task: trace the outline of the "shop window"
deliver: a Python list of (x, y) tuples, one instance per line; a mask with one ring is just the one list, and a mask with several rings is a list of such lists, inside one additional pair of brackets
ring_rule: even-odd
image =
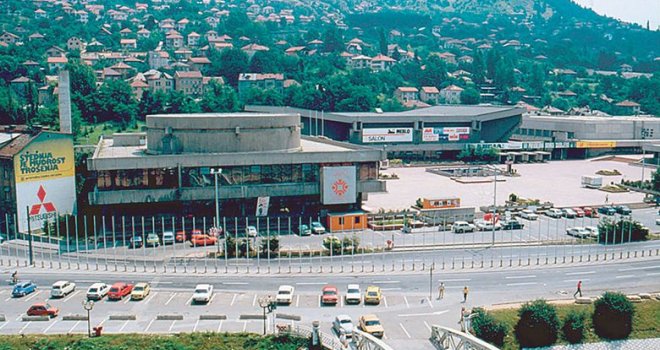
[(360, 216), (356, 216), (355, 219), (355, 224), (360, 224), (361, 217)]
[(344, 225), (345, 223), (345, 219), (346, 218), (342, 217), (337, 218), (339, 219), (339, 225)]

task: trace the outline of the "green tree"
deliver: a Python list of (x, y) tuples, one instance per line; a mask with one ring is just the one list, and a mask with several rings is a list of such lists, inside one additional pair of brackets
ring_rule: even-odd
[(477, 84), (483, 84), (485, 77), (485, 64), (483, 56), (479, 51), (474, 54), (471, 71), (473, 81)]
[(418, 85), (425, 86), (440, 86), (443, 82), (447, 80), (447, 70), (445, 62), (441, 58), (436, 55), (430, 55), (426, 61), (425, 68), (421, 73)]
[(569, 101), (563, 98), (556, 98), (558, 99), (553, 100), (551, 105), (554, 107), (564, 111), (568, 111), (570, 108), (570, 106)]
[(169, 100), (167, 113), (200, 113), (201, 111), (200, 105), (190, 96), (185, 95), (182, 91), (171, 91), (168, 99)]
[(166, 93), (162, 91), (157, 91), (153, 93), (149, 90), (147, 90), (143, 94), (138, 106), (138, 114), (141, 120), (145, 119), (146, 115), (162, 113), (166, 112), (168, 103), (168, 97)]
[(240, 73), (246, 73), (248, 66), (248, 55), (239, 48), (232, 48), (230, 49), (225, 49), (219, 52), (212, 51), (211, 58), (212, 65), (211, 72), (216, 73), (213, 75), (221, 75), (225, 77), (228, 84), (236, 88), (238, 84), (238, 77)]
[(480, 95), (478, 91), (474, 88), (472, 87), (468, 87), (461, 92), (460, 99), (462, 104), (473, 105), (477, 105), (480, 101)]
[(199, 104), (202, 111), (205, 112), (235, 112), (240, 110), (240, 104), (235, 90), (231, 87), (220, 83), (216, 81), (211, 81)]
[(628, 218), (619, 220), (607, 218), (603, 218), (598, 226), (599, 235), (598, 240), (600, 243), (617, 244), (628, 242), (644, 241), (648, 240), (649, 229), (637, 221)]
[(386, 55), (387, 55), (388, 51), (388, 44), (385, 33), (384, 28), (381, 27), (379, 30), (379, 50), (381, 54)]
[(514, 328), (514, 333), (518, 342), (521, 347), (539, 347), (552, 345), (557, 341), (560, 322), (555, 307), (549, 304), (544, 300), (536, 300), (532, 302), (524, 304), (518, 311), (519, 319)]
[(619, 339), (626, 339), (632, 331), (633, 322), (633, 318), (635, 311), (633, 304), (628, 300), (624, 294), (612, 292), (606, 292), (603, 296), (594, 302), (594, 311), (592, 316), (592, 320), (594, 331), (599, 337), (612, 340)]
[(503, 346), (505, 337), (508, 331), (506, 324), (497, 320), (489, 314), (482, 308), (474, 308), (472, 312), (473, 314), (471, 321), (472, 328), (476, 337), (488, 342), (499, 347)]
[(339, 52), (344, 49), (343, 44), (343, 39), (341, 34), (336, 26), (332, 25), (327, 27), (323, 34), (323, 52)]
[(278, 73), (282, 71), (279, 64), (279, 57), (271, 50), (267, 51), (259, 51), (254, 54), (250, 61), (248, 70), (252, 73)]
[(562, 338), (568, 342), (572, 344), (580, 343), (583, 341), (585, 334), (584, 334), (586, 325), (585, 324), (586, 315), (584, 312), (577, 310), (571, 310), (566, 316), (563, 321), (562, 332)]
[(93, 94), (91, 99), (87, 101), (90, 115), (96, 117), (98, 121), (114, 121), (119, 122), (125, 125), (134, 120), (137, 114), (138, 107), (137, 102), (133, 94), (130, 86), (126, 81), (120, 80), (111, 80), (104, 83), (97, 92)]

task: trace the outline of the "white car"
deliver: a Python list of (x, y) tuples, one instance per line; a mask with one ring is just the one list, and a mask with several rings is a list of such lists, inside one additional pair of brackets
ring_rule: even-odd
[(339, 315), (335, 317), (332, 326), (337, 335), (341, 335), (343, 333), (348, 338), (352, 337), (352, 334), (354, 326), (351, 317), (347, 315)]
[(89, 287), (87, 291), (86, 296), (88, 300), (100, 300), (104, 298), (108, 293), (111, 287), (104, 283), (94, 283)]
[(526, 210), (522, 210), (519, 215), (522, 219), (531, 220), (536, 220), (538, 219), (538, 215), (531, 210), (529, 209), (524, 209)]
[(563, 216), (565, 216), (567, 218), (573, 218), (577, 217), (577, 214), (573, 209), (569, 208), (564, 208), (563, 211)]
[(289, 285), (283, 285), (279, 287), (276, 297), (276, 302), (279, 304), (285, 304), (290, 305), (292, 302), (294, 290), (294, 287)]
[(582, 227), (572, 227), (567, 229), (567, 234), (578, 238), (585, 238), (590, 236), (590, 233), (586, 228)]
[(557, 218), (561, 218), (563, 215), (564, 214), (562, 210), (555, 208), (549, 208), (545, 213), (548, 217)]
[(492, 221), (488, 220), (475, 220), (475, 224), (476, 228), (480, 231), (485, 231), (500, 230), (501, 226), (500, 222), (495, 222), (493, 225)]
[(599, 231), (597, 227), (595, 226), (589, 226), (585, 227), (585, 229), (586, 231), (587, 229), (588, 235), (591, 238), (596, 238), (596, 240), (599, 236)]
[(475, 231), (476, 227), (476, 226), (465, 221), (457, 221), (453, 223), (452, 228), (452, 232), (455, 233), (460, 233), (471, 232)]
[(68, 281), (57, 281), (52, 285), (51, 292), (51, 298), (60, 298), (65, 296), (75, 291), (75, 287), (76, 287), (75, 283)]
[(192, 297), (192, 302), (195, 303), (206, 303), (210, 302), (211, 299), (213, 294), (213, 286), (209, 284), (200, 284), (195, 287), (195, 290)]
[(362, 298), (361, 293), (360, 286), (357, 284), (349, 284), (347, 287), (347, 291), (345, 294), (345, 300), (346, 304), (359, 304)]

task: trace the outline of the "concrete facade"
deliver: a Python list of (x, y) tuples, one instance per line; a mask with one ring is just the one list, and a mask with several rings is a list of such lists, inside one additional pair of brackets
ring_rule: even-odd
[(571, 116), (564, 117), (550, 116), (524, 116), (520, 128), (515, 132), (516, 138), (528, 140), (555, 140), (559, 141), (582, 140), (610, 140), (614, 141), (660, 139), (660, 118), (650, 117), (605, 117)]

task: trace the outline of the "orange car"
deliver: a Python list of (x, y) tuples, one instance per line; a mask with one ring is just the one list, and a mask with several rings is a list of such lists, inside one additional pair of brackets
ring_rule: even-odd
[(56, 317), (59, 313), (59, 309), (56, 307), (54, 307), (47, 303), (36, 303), (29, 308), (27, 312), (27, 316), (43, 316)]
[(191, 246), (195, 247), (196, 246), (204, 246), (215, 245), (217, 241), (217, 238), (215, 237), (210, 236), (206, 234), (197, 234), (192, 236), (190, 242), (191, 242)]
[(134, 285), (130, 284), (121, 282), (117, 282), (112, 285), (107, 295), (109, 300), (120, 300), (127, 296), (131, 294)]
[(192, 236), (200, 234), (202, 234), (201, 230), (196, 229), (187, 232), (183, 231), (177, 231), (175, 237), (175, 241), (179, 243), (183, 243), (182, 242), (191, 240)]

